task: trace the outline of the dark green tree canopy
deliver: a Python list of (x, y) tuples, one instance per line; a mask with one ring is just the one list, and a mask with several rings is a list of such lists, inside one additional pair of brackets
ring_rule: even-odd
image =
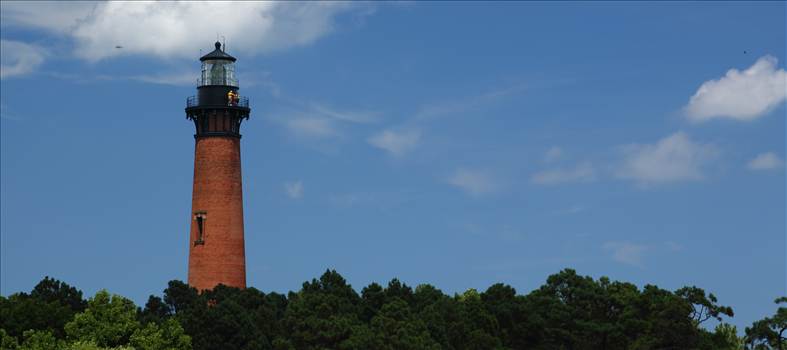
[(714, 295), (692, 285), (671, 292), (649, 284), (641, 288), (629, 283), (579, 275), (575, 270), (566, 269), (548, 277), (543, 285), (527, 294), (520, 294), (511, 286), (499, 282), (481, 292), (472, 289), (450, 296), (428, 283), (412, 287), (395, 278), (384, 284), (373, 283), (357, 291), (336, 271), (328, 270), (320, 277), (304, 283), (301, 289), (287, 294), (265, 293), (255, 288), (239, 289), (221, 285), (201, 293), (183, 282), (170, 281), (162, 296), (151, 296), (141, 309), (127, 299), (102, 290), (86, 302), (79, 290), (46, 276), (30, 293), (19, 293), (0, 298), (0, 343), (3, 349), (145, 349), (249, 350), (262, 349), (550, 349), (707, 349), (738, 350), (745, 345), (749, 349), (783, 349), (787, 318), (786, 298), (777, 299), (778, 311), (746, 328), (746, 339), (739, 338), (734, 327), (721, 323), (712, 331), (702, 327), (706, 320), (721, 320), (734, 315), (731, 307), (720, 305)]
[(745, 329), (746, 336), (745, 341), (747, 349), (757, 350), (776, 349), (782, 350), (787, 349), (787, 307), (781, 305), (787, 304), (787, 297), (781, 297), (774, 300), (778, 307), (776, 314), (770, 317), (766, 317), (753, 323), (752, 326)]

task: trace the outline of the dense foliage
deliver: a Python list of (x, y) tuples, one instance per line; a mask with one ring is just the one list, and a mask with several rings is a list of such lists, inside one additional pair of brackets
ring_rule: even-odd
[[(758, 350), (763, 349), (787, 349), (787, 341), (785, 331), (787, 331), (787, 307), (780, 306), (774, 316), (765, 318), (761, 320), (754, 322), (752, 326), (746, 328), (746, 339), (749, 348)], [(787, 297), (781, 297), (775, 300), (775, 304), (780, 304), (787, 303)]]
[[(0, 298), (0, 348), (5, 349), (97, 350), (102, 349), (224, 349), (228, 350), (281, 349), (640, 349), (781, 349), (787, 320), (787, 309), (780, 307), (775, 315), (756, 322), (746, 330), (747, 337), (739, 339), (735, 327), (722, 322), (711, 332), (702, 325), (707, 320), (733, 316), (733, 309), (718, 304), (715, 296), (695, 287), (685, 287), (673, 292), (649, 285), (641, 289), (632, 284), (581, 276), (567, 269), (549, 277), (544, 285), (526, 295), (518, 295), (515, 288), (497, 283), (481, 293), (473, 289), (451, 296), (430, 285), (408, 286), (395, 279), (384, 286), (374, 283), (357, 292), (336, 271), (328, 270), (320, 278), (304, 283), (300, 291), (287, 294), (264, 293), (254, 288), (240, 289), (223, 286), (202, 293), (179, 281), (171, 281), (161, 297), (151, 296), (143, 308), (137, 308), (128, 299), (101, 291), (87, 301), (83, 300), (81, 292), (61, 282), (46, 277), (30, 294), (20, 293)], [(776, 303), (787, 302), (787, 298), (779, 298)]]

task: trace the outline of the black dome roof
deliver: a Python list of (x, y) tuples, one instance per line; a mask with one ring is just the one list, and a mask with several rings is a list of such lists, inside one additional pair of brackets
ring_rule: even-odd
[(212, 60), (228, 60), (234, 62), (236, 61), (236, 59), (223, 51), (221, 47), (221, 43), (217, 41), (215, 44), (215, 50), (201, 57), (199, 61)]

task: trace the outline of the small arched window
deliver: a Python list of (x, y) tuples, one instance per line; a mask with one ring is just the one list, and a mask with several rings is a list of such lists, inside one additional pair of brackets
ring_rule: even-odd
[(194, 213), (194, 219), (197, 224), (197, 237), (195, 241), (194, 240), (194, 245), (204, 245), (205, 223), (207, 216), (205, 211), (199, 211)]

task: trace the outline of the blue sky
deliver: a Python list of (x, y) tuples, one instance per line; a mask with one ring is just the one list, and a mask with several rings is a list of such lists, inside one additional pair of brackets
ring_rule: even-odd
[(82, 288), (89, 296), (102, 287), (143, 304), (149, 294), (160, 294), (169, 279), (186, 279), (193, 159), (193, 125), (184, 119), (185, 98), (194, 94), (200, 53), (211, 49), (218, 31), (237, 60), (241, 92), (251, 100), (251, 119), (241, 128), (248, 283), (264, 291), (286, 292), (334, 267), (356, 288), (396, 277), (409, 284), (431, 283), (449, 294), (505, 281), (524, 294), (544, 283), (547, 276), (569, 266), (583, 274), (675, 289), (685, 285), (699, 285), (736, 309), (733, 323), (741, 327), (774, 311), (773, 300), (787, 289), (785, 250), (785, 3), (391, 3), (46, 3), (2, 2), (1, 156), (0, 293), (26, 291), (47, 274)]

